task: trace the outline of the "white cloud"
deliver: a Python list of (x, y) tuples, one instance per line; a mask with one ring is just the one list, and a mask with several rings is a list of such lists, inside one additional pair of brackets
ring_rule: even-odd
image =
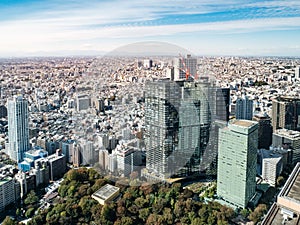
[(72, 27), (74, 21), (66, 21), (63, 25), (51, 20), (38, 23), (34, 21), (27, 21), (24, 23), (12, 22), (0, 25), (2, 45), (4, 48), (8, 44), (24, 44), (32, 42), (38, 43), (55, 42), (63, 42), (94, 39), (97, 38), (127, 38), (150, 37), (170, 35), (175, 35), (180, 33), (209, 32), (249, 32), (266, 30), (287, 29), (300, 27), (300, 17), (295, 18), (279, 18), (261, 19), (245, 20), (221, 22), (214, 22), (189, 24), (150, 26), (119, 26), (97, 27), (88, 29), (79, 23), (77, 29), (67, 29)]
[(263, 1), (252, 3), (247, 4), (244, 6), (251, 7), (295, 7), (299, 8), (300, 7), (300, 3), (299, 1), (291, 0), (283, 0), (285, 1), (279, 0), (281, 1)]
[(275, 7), (294, 6), (299, 8), (300, 3), (296, 1), (275, 1), (269, 1), (259, 2), (262, 5), (248, 4), (233, 0), (222, 3), (218, 0), (193, 1), (181, 0), (169, 0), (165, 1), (157, 0), (152, 0), (143, 2), (135, 0), (126, 1), (122, 0), (98, 2), (87, 3), (80, 8), (76, 7), (68, 9), (62, 7), (61, 11), (50, 9), (40, 13), (36, 12), (28, 17), (17, 20), (7, 21), (0, 22), (0, 37), (1, 43), (0, 48), (0, 52), (19, 51), (50, 51), (54, 49), (68, 50), (81, 49), (92, 49), (94, 46), (102, 50), (109, 50), (122, 42), (120, 39), (130, 39), (141, 40), (144, 38), (153, 38), (166, 37), (180, 35), (197, 35), (202, 32), (209, 33), (227, 33), (252, 32), (269, 30), (288, 29), (300, 28), (300, 17), (288, 18), (277, 18), (230, 21), (209, 22), (203, 23), (171, 25), (159, 23), (162, 16), (173, 14), (186, 14), (203, 13), (221, 11), (227, 8), (259, 7), (262, 6), (267, 7), (266, 13), (272, 14), (272, 10), (268, 11), (269, 8)]

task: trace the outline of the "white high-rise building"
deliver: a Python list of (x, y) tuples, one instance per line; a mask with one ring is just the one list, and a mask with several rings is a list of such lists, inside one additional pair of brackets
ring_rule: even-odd
[(100, 149), (99, 152), (99, 165), (101, 169), (106, 170), (108, 169), (109, 163), (109, 154), (108, 150), (104, 149)]
[(82, 164), (85, 165), (92, 165), (96, 162), (94, 161), (98, 161), (98, 157), (95, 157), (96, 153), (94, 146), (92, 141), (83, 141), (80, 146), (81, 146), (81, 154)]
[(117, 171), (117, 155), (116, 151), (113, 150), (111, 155), (110, 153), (108, 156), (108, 170), (113, 173)]
[(19, 162), (23, 161), (24, 152), (28, 151), (30, 147), (29, 143), (29, 139), (28, 116), (28, 101), (21, 96), (16, 96), (8, 100), (8, 142), (9, 140), (8, 149), (8, 153), (12, 160)]
[(141, 164), (141, 158), (139, 153), (132, 148), (127, 146), (117, 146), (120, 148), (116, 149), (117, 157), (117, 165), (119, 173), (120, 173), (125, 176), (131, 175), (129, 174), (134, 171), (135, 171), (137, 167)]
[(260, 151), (261, 159), (262, 170), (262, 174), (261, 174), (263, 179), (272, 186), (276, 187), (276, 180), (282, 171), (282, 155), (274, 152), (270, 150), (261, 149)]
[(144, 69), (145, 68), (147, 68), (148, 69), (152, 67), (153, 61), (150, 59), (145, 59), (143, 62)]
[(173, 60), (174, 72), (174, 80), (185, 80), (186, 78), (186, 74), (187, 70), (191, 77), (195, 78), (195, 77), (197, 73), (197, 59), (188, 54), (187, 57), (183, 58), (176, 58)]
[(295, 69), (295, 78), (296, 80), (300, 80), (300, 66), (297, 66)]
[(107, 149), (109, 146), (109, 138), (108, 134), (100, 134), (98, 137), (98, 146), (101, 148)]

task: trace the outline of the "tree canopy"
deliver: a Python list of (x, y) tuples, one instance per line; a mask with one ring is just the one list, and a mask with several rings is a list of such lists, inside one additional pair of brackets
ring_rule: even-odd
[[(193, 200), (193, 196), (197, 194), (187, 189), (183, 189), (179, 183), (169, 184), (162, 183), (156, 184), (150, 184), (144, 183), (140, 186), (126, 186), (121, 183), (115, 183), (116, 186), (120, 187), (121, 193), (117, 201), (102, 206), (98, 202), (91, 198), (91, 194), (106, 184), (111, 182), (100, 176), (94, 169), (81, 168), (68, 171), (64, 176), (64, 180), (58, 190), (59, 195), (55, 203), (48, 208), (38, 212), (28, 224), (109, 224), (114, 225), (125, 224), (129, 225), (156, 224), (176, 224), (180, 225), (189, 224), (227, 224), (234, 215), (234, 211), (230, 208), (223, 206), (216, 202), (210, 202), (206, 203)], [(213, 195), (214, 189), (208, 194)]]

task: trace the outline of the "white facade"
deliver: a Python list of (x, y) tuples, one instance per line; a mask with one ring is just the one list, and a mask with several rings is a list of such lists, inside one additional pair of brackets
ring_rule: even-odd
[(187, 57), (183, 58), (176, 58), (173, 60), (174, 72), (174, 80), (185, 80), (186, 78), (186, 74), (187, 70), (191, 77), (195, 78), (197, 74), (197, 59), (193, 57), (190, 56), (192, 55), (187, 55)]
[(101, 169), (107, 170), (109, 166), (109, 155), (108, 150), (104, 149), (100, 149), (102, 150), (99, 150), (99, 164)]
[(130, 128), (126, 127), (127, 128), (122, 129), (122, 136), (124, 140), (129, 140), (133, 137), (132, 136)]
[(118, 171), (123, 174), (121, 175), (127, 176), (131, 174), (131, 172), (135, 171), (137, 166), (139, 166), (141, 163), (141, 154), (133, 149), (133, 148), (126, 146), (117, 146), (120, 148), (116, 149), (117, 153), (117, 163)]
[(112, 154), (111, 153), (108, 157), (108, 167), (109, 171), (113, 173), (117, 171), (117, 153), (116, 155), (115, 151), (113, 151)]
[(296, 80), (300, 80), (300, 66), (297, 66), (295, 69), (295, 78)]
[(28, 151), (30, 147), (29, 142), (29, 138), (28, 115), (28, 101), (21, 96), (16, 96), (8, 100), (8, 142), (9, 140), (8, 148), (8, 152), (10, 157), (14, 160), (18, 162), (23, 161), (24, 152)]
[(28, 188), (27, 190), (26, 174), (24, 172), (20, 171), (19, 172), (19, 173), (15, 175), (15, 178), (18, 183), (19, 181), (20, 187), (20, 197), (22, 198), (27, 194)]
[(95, 162), (95, 149), (93, 145), (93, 142), (89, 141), (87, 141), (80, 144), (81, 149), (82, 163), (83, 165), (92, 164)]
[(262, 170), (262, 177), (266, 182), (272, 186), (276, 187), (276, 180), (280, 173), (281, 173), (283, 165), (282, 164), (282, 155), (276, 153), (270, 150), (266, 150), (262, 149), (261, 151), (260, 149), (261, 156), (262, 162), (261, 160)]
[(152, 60), (150, 59), (145, 59), (143, 62), (144, 69), (145, 68), (151, 68), (152, 66)]
[(101, 148), (105, 148), (105, 149), (109, 147), (109, 136), (106, 134), (100, 134), (98, 137), (98, 141), (100, 149)]

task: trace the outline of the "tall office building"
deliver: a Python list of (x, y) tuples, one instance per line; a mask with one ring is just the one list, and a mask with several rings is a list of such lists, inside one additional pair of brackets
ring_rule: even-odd
[(297, 97), (283, 96), (281, 96), (274, 99), (273, 98), (272, 105), (272, 121), (273, 131), (280, 129), (296, 130), (300, 131), (300, 122), (299, 118), (300, 114), (300, 99)]
[(47, 157), (49, 164), (49, 177), (52, 181), (56, 180), (60, 178), (65, 174), (66, 168), (66, 162), (65, 157), (62, 153), (60, 149), (58, 149), (55, 154), (51, 155)]
[(109, 148), (109, 135), (105, 133), (100, 133), (102, 134), (98, 135), (98, 145), (100, 148), (107, 149)]
[(218, 160), (218, 168), (217, 191), (218, 196), (219, 196), (226, 201), (238, 207), (245, 208), (255, 193), (256, 187), (256, 175), (257, 153), (257, 147), (258, 125), (256, 121), (240, 120), (236, 120), (223, 129), (220, 129), (219, 137)]
[(73, 148), (74, 148), (76, 144), (74, 140), (65, 140), (67, 141), (63, 141), (61, 144), (62, 153), (64, 154), (66, 158), (66, 162), (71, 163), (72, 163), (72, 158), (73, 158), (72, 154), (73, 152)]
[(295, 69), (295, 78), (296, 80), (300, 80), (300, 66), (297, 66)]
[(228, 88), (217, 88), (216, 91), (216, 119), (219, 120), (225, 121), (229, 121), (229, 114), (230, 96), (230, 89)]
[(272, 145), (275, 147), (282, 147), (286, 149), (290, 149), (291, 151), (290, 157), (288, 157), (288, 163), (292, 163), (295, 164), (298, 162), (300, 162), (300, 133), (299, 131), (295, 131), (283, 129), (277, 129), (273, 134), (272, 141)]
[(155, 176), (164, 179), (166, 174), (170, 173), (168, 163), (168, 156), (171, 155), (174, 150), (174, 144), (178, 143), (177, 139), (178, 135), (179, 118), (178, 114), (179, 102), (181, 95), (181, 87), (175, 82), (168, 80), (160, 80), (146, 83), (145, 90), (145, 140), (147, 152), (146, 165), (147, 171)]
[(209, 137), (209, 130), (211, 122), (211, 110), (208, 102), (211, 95), (208, 93), (211, 91), (208, 83), (184, 82), (176, 82), (168, 80), (158, 80), (160, 81), (148, 82), (145, 86), (145, 141), (147, 152), (146, 168), (148, 177), (155, 177), (159, 179), (165, 179), (172, 176), (185, 176), (197, 173), (205, 172), (206, 166), (201, 168), (203, 153), (207, 145)]
[(150, 59), (144, 59), (143, 64), (144, 68), (148, 69), (152, 67), (153, 65), (153, 61)]
[(105, 170), (109, 169), (108, 168), (108, 159), (109, 155), (108, 150), (104, 149), (100, 149), (99, 152), (99, 165), (100, 169)]
[(85, 94), (78, 94), (76, 97), (76, 108), (78, 112), (82, 110), (86, 110), (90, 108), (91, 102), (91, 100), (89, 96)]
[(117, 155), (117, 166), (119, 174), (126, 176), (130, 175), (132, 171), (137, 171), (137, 169), (141, 164), (142, 163), (141, 154), (133, 148), (129, 146), (121, 146), (119, 145), (116, 149), (115, 151)]
[(271, 121), (270, 117), (266, 114), (256, 114), (258, 115), (254, 115), (253, 120), (258, 122), (258, 149), (269, 149), (269, 148), (272, 144), (272, 128)]
[(14, 160), (18, 162), (23, 161), (23, 157), (24, 153), (30, 148), (29, 142), (29, 138), (28, 115), (28, 101), (21, 96), (16, 96), (8, 100), (8, 142), (9, 140), (8, 147), (9, 147), (8, 152), (9, 156)]
[(246, 96), (241, 97), (243, 98), (238, 98), (236, 102), (236, 109), (235, 107), (236, 115), (236, 119), (243, 120), (252, 120), (253, 114), (253, 101), (248, 98), (250, 97)]
[(99, 156), (98, 156), (93, 143), (94, 142), (90, 141), (82, 140), (80, 143), (80, 148), (81, 158), (82, 162), (81, 160), (82, 165), (92, 165), (96, 162), (98, 161)]
[(98, 111), (96, 112), (105, 112), (105, 110), (104, 99), (98, 98), (94, 98), (93, 100), (93, 104), (94, 108)]
[(195, 58), (188, 54), (186, 57), (179, 58), (175, 58), (173, 59), (174, 73), (174, 79), (175, 81), (180, 80), (186, 80), (186, 70), (188, 70), (189, 74), (193, 77), (195, 77), (197, 73), (197, 58)]
[(10, 177), (4, 177), (0, 179), (0, 211), (3, 211), (7, 205), (11, 204), (11, 203), (15, 202), (16, 198), (15, 193), (15, 184), (14, 180)]
[(74, 167), (79, 167), (81, 163), (82, 159), (81, 161), (81, 152), (80, 148), (81, 149), (80, 145), (77, 145), (77, 143), (74, 147), (73, 149), (72, 147), (72, 162)]

